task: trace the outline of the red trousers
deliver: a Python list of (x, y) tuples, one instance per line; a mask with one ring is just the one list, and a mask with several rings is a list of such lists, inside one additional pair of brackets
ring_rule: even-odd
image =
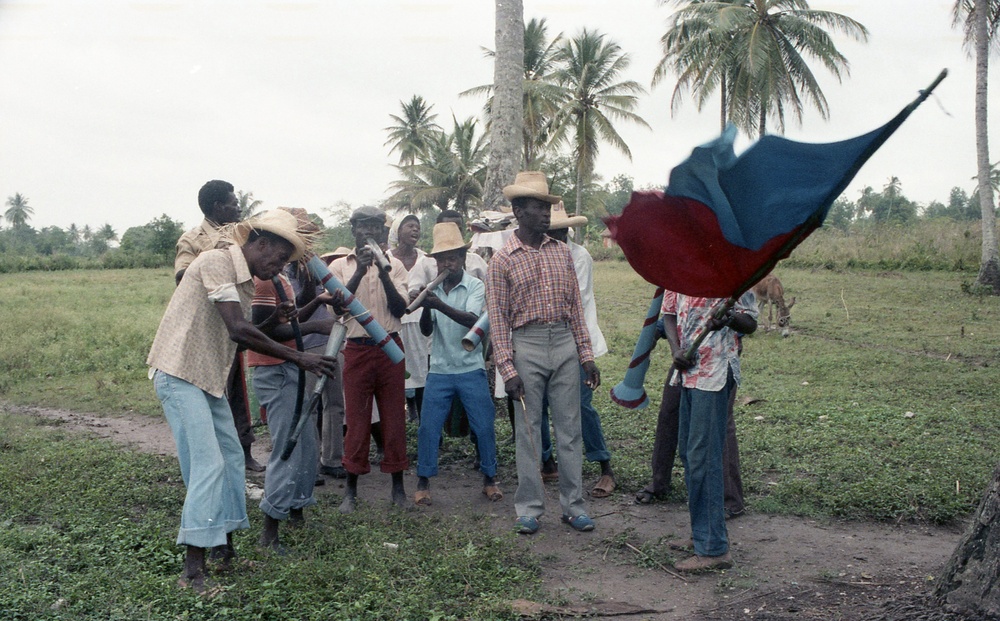
[[(371, 469), (369, 459), (371, 431), (372, 405), (373, 399), (378, 404), (384, 445), (384, 456), (380, 466), (381, 472), (394, 473), (405, 471), (409, 465), (406, 451), (405, 374), (405, 362), (394, 363), (375, 345), (358, 344), (349, 340), (344, 347), (343, 381), (345, 401), (345, 422), (347, 429), (344, 439), (343, 467), (350, 473), (358, 475), (370, 473)], [(393, 337), (402, 348), (398, 336)]]

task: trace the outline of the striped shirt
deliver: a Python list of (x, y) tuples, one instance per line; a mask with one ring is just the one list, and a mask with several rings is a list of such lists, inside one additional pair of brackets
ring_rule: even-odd
[(513, 362), (511, 331), (526, 325), (567, 322), (572, 330), (577, 346), (581, 364), (594, 360), (591, 342), (585, 321), (573, 259), (567, 246), (545, 235), (539, 250), (527, 245), (514, 233), (490, 261), (487, 284), (487, 297), (491, 337), (496, 365), (504, 380), (509, 380), (517, 374)]

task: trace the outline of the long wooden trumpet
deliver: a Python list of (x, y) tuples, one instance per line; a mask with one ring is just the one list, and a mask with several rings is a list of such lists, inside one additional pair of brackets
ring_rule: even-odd
[(376, 262), (380, 269), (387, 272), (391, 270), (391, 263), (377, 242), (371, 238), (367, 238), (366, 244), (373, 254)]
[(427, 286), (423, 288), (414, 300), (406, 307), (405, 311), (406, 315), (411, 313), (418, 309), (423, 302), (429, 292), (434, 288), (443, 282), (450, 272), (446, 270), (439, 272), (439, 273)]

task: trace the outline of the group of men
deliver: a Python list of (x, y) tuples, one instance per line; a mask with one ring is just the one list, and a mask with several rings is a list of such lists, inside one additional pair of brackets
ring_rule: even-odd
[[(352, 513), (358, 504), (358, 477), (369, 472), (373, 409), (381, 426), (381, 471), (391, 475), (391, 502), (400, 508), (408, 503), (402, 475), (409, 468), (405, 432), (408, 408), (419, 419), (415, 505), (431, 504), (430, 479), (438, 473), (438, 449), (445, 420), (459, 402), (469, 421), (487, 501), (504, 498), (498, 484), (493, 402), (486, 370), (486, 341), (465, 350), (461, 338), (487, 313), (493, 364), (512, 409), (516, 451), (515, 531), (528, 535), (538, 532), (545, 509), (544, 480), (558, 478), (561, 521), (581, 532), (596, 528), (585, 506), (582, 473), (583, 456), (601, 464), (601, 478), (590, 492), (595, 498), (610, 495), (616, 485), (599, 417), (589, 401), (601, 381), (595, 358), (608, 350), (596, 321), (590, 255), (567, 239), (566, 231), (587, 219), (568, 216), (541, 172), (522, 172), (503, 190), (518, 226), (487, 264), (465, 244), (460, 213), (444, 212), (434, 226), (432, 252), (419, 251), (419, 219), (408, 215), (395, 225), (396, 248), (387, 247), (388, 218), (380, 208), (360, 207), (349, 218), (356, 246), (326, 255), (330, 274), (348, 290), (325, 293), (303, 263), (319, 230), (303, 210), (279, 208), (240, 222), (233, 186), (214, 180), (202, 187), (198, 202), (207, 219), (178, 242), (177, 285), (146, 361), (175, 439), (186, 492), (177, 544), (188, 546), (180, 584), (200, 590), (207, 588), (206, 557), (225, 569), (233, 561), (232, 531), (249, 527), (244, 493), (245, 469), (260, 468), (250, 453), (252, 438), (239, 350), (246, 349), (255, 392), (264, 408), (274, 447), (265, 478), (261, 546), (280, 551), (278, 525), (303, 521), (302, 510), (312, 504), (318, 470), (347, 478), (341, 512)], [(729, 398), (739, 377), (738, 336), (755, 330), (756, 305), (744, 301), (723, 319), (710, 318), (717, 302), (670, 293), (664, 301), (665, 332), (680, 380), (678, 443), (689, 491), (693, 541), (676, 544), (695, 553), (681, 569), (701, 570), (729, 566), (721, 474)], [(279, 457), (295, 428), (304, 380), (321, 378), (343, 402), (343, 421), (323, 411), (321, 431), (306, 423), (290, 455)], [(405, 361), (393, 362), (366, 328), (374, 320), (407, 355)], [(328, 334), (340, 324), (347, 337), (340, 359), (322, 352)], [(693, 358), (683, 353), (700, 324), (712, 331)], [(347, 311), (352, 296), (368, 311), (357, 317)], [(548, 429), (551, 420), (559, 463), (556, 471)]]

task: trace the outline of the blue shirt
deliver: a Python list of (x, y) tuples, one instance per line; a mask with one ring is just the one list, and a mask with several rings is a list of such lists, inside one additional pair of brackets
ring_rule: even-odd
[[(483, 351), (481, 342), (471, 353), (461, 346), (461, 340), (470, 329), (454, 321), (439, 311), (432, 309), (433, 337), (430, 359), (429, 373), (446, 374), (455, 374), (466, 373), (485, 368)], [(485, 298), (485, 286), (482, 281), (472, 276), (467, 272), (463, 272), (462, 280), (449, 293), (445, 293), (442, 283), (432, 291), (441, 301), (457, 310), (469, 312), (479, 317), (484, 312)]]

